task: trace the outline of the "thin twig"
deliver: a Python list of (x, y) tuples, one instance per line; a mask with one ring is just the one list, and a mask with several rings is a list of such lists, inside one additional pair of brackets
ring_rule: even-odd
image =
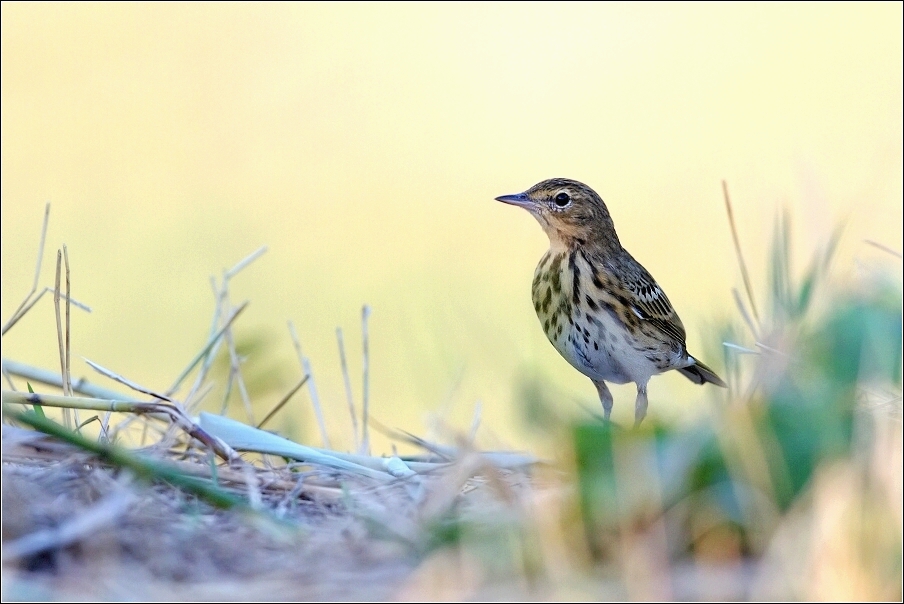
[[(42, 369), (7, 359), (2, 359), (2, 372), (20, 377), (33, 382), (39, 382), (62, 389), (63, 383), (59, 375), (54, 371)], [(117, 399), (122, 397), (121, 393), (92, 384), (83, 378), (76, 381), (71, 387), (71, 392), (82, 394), (90, 397), (104, 399)]]
[[(70, 268), (67, 245), (63, 244), (63, 254), (66, 272), (66, 293), (65, 336), (65, 351), (66, 355), (65, 370), (65, 389), (70, 395), (72, 394), (71, 371), (71, 328), (70, 323), (71, 311), (70, 296), (71, 292), (70, 275)], [(78, 422), (78, 418), (76, 414), (76, 422)]]
[(45, 209), (44, 218), (42, 223), (42, 227), (38, 253), (33, 283), (29, 296), (36, 291), (39, 280), (40, 272), (42, 261), (47, 229), (49, 224), (50, 202), (46, 202)]
[(300, 344), (300, 340), (293, 322), (290, 319), (287, 324), (290, 334), (296, 353), (299, 363), (303, 368), (303, 363), (302, 361), (303, 357), (301, 348)]
[(309, 375), (305, 375), (273, 408), (261, 421), (257, 426), (258, 429), (262, 428), (266, 423), (268, 421), (277, 413), (306, 382), (309, 378)]
[(101, 420), (101, 430), (100, 432), (101, 438), (110, 443), (109, 423), (112, 416), (112, 412), (106, 411)]
[(60, 308), (60, 288), (62, 257), (62, 252), (58, 249), (54, 295), (55, 315), (56, 321), (60, 359), (60, 372), (62, 381), (63, 393), (68, 396), (72, 393), (67, 389), (66, 372), (66, 358), (64, 348), (64, 343), (63, 332)]
[(2, 396), (3, 405), (11, 404), (34, 405), (57, 407), (64, 409), (89, 409), (99, 411), (112, 411), (148, 415), (159, 418), (161, 413), (192, 437), (211, 449), (221, 458), (231, 463), (241, 461), (236, 452), (229, 446), (218, 438), (209, 434), (190, 418), (175, 404), (163, 402), (148, 402), (124, 400), (109, 400), (30, 393), (3, 391)]
[(246, 301), (239, 305), (225, 322), (223, 326), (210, 338), (202, 349), (192, 360), (166, 392), (168, 396), (174, 394), (183, 381), (194, 368), (205, 356), (208, 351), (223, 335), (243, 310), (248, 306), (249, 302)]
[(405, 441), (420, 447), (439, 457), (445, 461), (452, 461), (455, 457), (457, 453), (455, 448), (441, 445), (433, 443), (426, 439), (422, 438), (404, 430), (386, 427), (376, 420), (373, 420), (375, 429), (392, 438)]
[(900, 259), (904, 258), (901, 252), (896, 251), (889, 247), (873, 240), (865, 239), (864, 242), (870, 245), (886, 252)]
[[(66, 378), (67, 373), (66, 362), (66, 356), (64, 348), (64, 340), (62, 326), (60, 304), (60, 293), (62, 262), (62, 251), (58, 249), (55, 279), (54, 300), (55, 313), (61, 369), (60, 373), (62, 382), (64, 396), (71, 396), (71, 392), (68, 388), (68, 384)], [(63, 415), (64, 426), (68, 429), (72, 429), (72, 420), (70, 411), (64, 408)]]
[(726, 181), (722, 180), (722, 185), (725, 203), (736, 252), (743, 280), (753, 315), (757, 323), (759, 322), (758, 314), (746, 265), (743, 256), (739, 241)]
[[(206, 352), (203, 356), (203, 361), (200, 369), (191, 388), (186, 396), (186, 405), (190, 408), (197, 404), (198, 399), (196, 395), (208, 374), (222, 343), (222, 338), (216, 340), (213, 346), (207, 348)], [(226, 292), (226, 282), (224, 282), (223, 291), (218, 290), (215, 277), (211, 276), (210, 283), (215, 299), (215, 305), (209, 332), (211, 338), (217, 331), (223, 312), (223, 297)]]
[(220, 415), (225, 415), (227, 411), (228, 407), (229, 400), (231, 399), (231, 395), (234, 382), (234, 374), (230, 371), (226, 381), (226, 387), (222, 399), (222, 404), (220, 410)]
[(743, 346), (728, 342), (723, 342), (722, 345), (727, 348), (734, 350), (742, 354), (750, 354), (757, 355), (762, 354), (758, 351)]
[(370, 447), (368, 429), (369, 403), (369, 351), (368, 320), (371, 310), (367, 304), (362, 307), (362, 324), (363, 358), (362, 356), (363, 370), (362, 401), (362, 436), (360, 452), (364, 454), (370, 454)]
[(360, 445), (358, 429), (358, 422), (353, 400), (353, 396), (345, 351), (342, 329), (337, 327), (336, 332), (345, 387), (347, 397), (347, 401), (353, 429), (354, 445), (354, 450), (357, 450)]
[(234, 339), (231, 328), (225, 331), (225, 339), (230, 358), (231, 371), (231, 377), (235, 380), (239, 387), (239, 391), (248, 420), (249, 424), (255, 424), (253, 413), (252, 405), (241, 373), (239, 356), (237, 352)]
[[(230, 365), (229, 384), (235, 383), (238, 384), (240, 395), (246, 414), (248, 422), (253, 425), (255, 423), (252, 405), (244, 381), (241, 371), (241, 364), (244, 359), (240, 359), (236, 348), (235, 341), (231, 327), (224, 332), (224, 338), (230, 358)], [(222, 302), (225, 308), (230, 307), (228, 287), (229, 279), (226, 271), (224, 271), (222, 294)], [(227, 395), (224, 401), (224, 411), (229, 399), (231, 388), (227, 387)]]
[(757, 341), (755, 344), (757, 347), (772, 353), (777, 354), (783, 357), (789, 358), (790, 355), (780, 350)]
[[(241, 372), (240, 365), (242, 361), (238, 356), (231, 328), (224, 330), (226, 344), (230, 358), (230, 372), (221, 412), (225, 413), (234, 383), (238, 384), (241, 397), (249, 422), (254, 423), (252, 404)], [(232, 267), (223, 271), (222, 287), (218, 289), (215, 278), (211, 276), (211, 283), (216, 299), (213, 324), (211, 330), (215, 329), (224, 308), (229, 307), (229, 284), (232, 278), (262, 255), (268, 250), (267, 246), (262, 246), (241, 260)], [(202, 356), (205, 360), (190, 392), (190, 396), (194, 394), (208, 374), (220, 346), (223, 340), (217, 339), (214, 345), (208, 348)]]
[(170, 402), (173, 402), (171, 398), (167, 396), (140, 385), (93, 362), (84, 357), (84, 361), (97, 372), (134, 390), (153, 397)]
[(262, 246), (240, 261), (230, 269), (226, 270), (224, 274), (224, 279), (227, 281), (233, 277), (262, 255), (268, 251), (268, 246)]
[(42, 261), (47, 230), (49, 222), (50, 202), (45, 205), (45, 210), (40, 239), (39, 248), (32, 287), (19, 306), (8, 321), (3, 327), (0, 335), (4, 335), (27, 311), (32, 306), (28, 304), (31, 297), (33, 296), (37, 289)]
[(305, 356), (302, 360), (303, 369), (308, 379), (309, 394), (311, 398), (322, 440), (326, 449), (330, 449), (331, 447), (327, 432), (318, 394), (309, 359)]
[(318, 425), (325, 448), (330, 448), (329, 441), (324, 421), (314, 378), (311, 368), (309, 360), (303, 356), (299, 338), (293, 322), (288, 320), (288, 326), (295, 350), (300, 364), (305, 375), (309, 377), (308, 384), (308, 388)]
[[(53, 293), (54, 289), (48, 286), (44, 288), (33, 298), (27, 303), (24, 308), (11, 318), (7, 324), (4, 327), (0, 335), (3, 335), (35, 306), (46, 293)], [(92, 312), (91, 307), (75, 299), (68, 300), (73, 305), (87, 312)], [(64, 297), (61, 293), (61, 299)]]

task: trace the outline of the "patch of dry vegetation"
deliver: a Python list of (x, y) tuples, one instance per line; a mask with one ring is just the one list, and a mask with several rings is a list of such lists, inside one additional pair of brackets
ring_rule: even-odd
[[(371, 600), (376, 599), (900, 599), (902, 588), (901, 282), (894, 272), (868, 271), (853, 285), (837, 286), (827, 280), (834, 239), (799, 280), (792, 278), (785, 222), (777, 226), (766, 307), (758, 308), (732, 224), (747, 296), (734, 292), (746, 331), (727, 326), (723, 331), (729, 394), (714, 393), (710, 415), (694, 425), (677, 427), (648, 422), (635, 431), (597, 421), (574, 424), (559, 417), (539, 386), (530, 386), (524, 398), (545, 429), (567, 435), (559, 460), (541, 463), (523, 454), (477, 451), (471, 436), (450, 435), (450, 446), (399, 433), (394, 436), (424, 449), (423, 456), (373, 456), (369, 452), (367, 394), (357, 410), (345, 375), (356, 450), (347, 452), (301, 445), (260, 429), (298, 390), (307, 385), (319, 419), (317, 389), (290, 325), (303, 376), (266, 417), (255, 423), (233, 332), (242, 306), (229, 302), (229, 280), (261, 254), (260, 250), (223, 275), (207, 343), (168, 389), (148, 388), (93, 364), (98, 373), (136, 392), (131, 397), (69, 376), (69, 273), (64, 249), (58, 258), (55, 293), (61, 369), (52, 373), (4, 359), (3, 426), (3, 599)], [(196, 411), (210, 390), (215, 359), (227, 359), (224, 407), (233, 396), (243, 402), (247, 423)], [(4, 334), (38, 300), (39, 259), (33, 290), (4, 329)], [(64, 394), (31, 393), (40, 382)], [(367, 308), (361, 314), (366, 356)], [(345, 352), (341, 331), (338, 335), (343, 368)]]

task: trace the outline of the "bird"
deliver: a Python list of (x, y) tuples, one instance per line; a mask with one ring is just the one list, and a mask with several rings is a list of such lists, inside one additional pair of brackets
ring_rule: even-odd
[(542, 181), (521, 193), (498, 196), (495, 200), (526, 209), (539, 222), (549, 239), (549, 248), (536, 266), (532, 286), (533, 305), (547, 338), (561, 355), (578, 371), (590, 378), (597, 390), (606, 420), (610, 420), (613, 398), (606, 382), (621, 384), (632, 382), (638, 387), (635, 403), (635, 428), (643, 421), (648, 409), (647, 383), (652, 376), (675, 369), (696, 384), (711, 383), (724, 388), (728, 386), (713, 370), (687, 352), (685, 328), (665, 293), (648, 271), (621, 245), (608, 209), (602, 198), (589, 186), (572, 179), (554, 178)]

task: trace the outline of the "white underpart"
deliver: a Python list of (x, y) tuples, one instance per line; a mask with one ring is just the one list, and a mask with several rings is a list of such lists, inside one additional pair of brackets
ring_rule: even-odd
[[(640, 385), (646, 384), (651, 376), (662, 372), (657, 365), (648, 359), (645, 351), (638, 351), (633, 347), (638, 345), (633, 340), (622, 323), (603, 308), (593, 314), (599, 322), (599, 326), (582, 320), (587, 327), (590, 335), (588, 344), (584, 342), (583, 335), (579, 329), (566, 323), (561, 335), (550, 341), (567, 361), (579, 371), (593, 380), (599, 380), (619, 384), (634, 382)], [(570, 296), (572, 289), (571, 270), (561, 270), (562, 296)], [(577, 265), (582, 276), (587, 280), (592, 272), (582, 258), (578, 258)], [(672, 366), (687, 366), (676, 356), (672, 361)], [(663, 343), (661, 353), (673, 354), (667, 344)], [(596, 291), (585, 286), (581, 289), (587, 291)], [(642, 319), (636, 309), (631, 309)], [(598, 349), (593, 348), (596, 342)], [(554, 307), (557, 300), (553, 300)]]

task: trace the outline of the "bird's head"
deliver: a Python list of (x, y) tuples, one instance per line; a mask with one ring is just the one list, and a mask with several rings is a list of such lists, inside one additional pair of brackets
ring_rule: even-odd
[(496, 200), (526, 209), (538, 220), (549, 238), (552, 246), (562, 245), (569, 247), (576, 245), (585, 246), (620, 247), (611, 217), (603, 200), (594, 190), (578, 181), (560, 178), (553, 178), (541, 182), (521, 193), (497, 197)]

